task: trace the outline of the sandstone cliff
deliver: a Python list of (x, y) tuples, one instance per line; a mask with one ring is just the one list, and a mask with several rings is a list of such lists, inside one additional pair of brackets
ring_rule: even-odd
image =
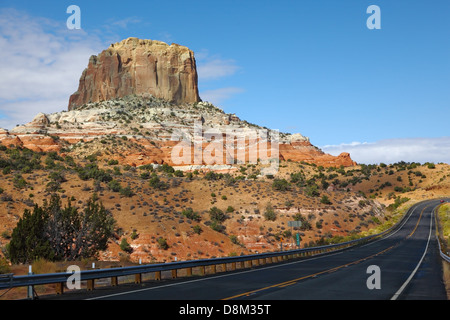
[(78, 91), (70, 97), (68, 109), (70, 110), (88, 103), (110, 100), (133, 94), (151, 94), (156, 97), (180, 104), (185, 103), (192, 103), (200, 101), (198, 90), (198, 78), (194, 53), (186, 47), (175, 44), (169, 45), (163, 42), (150, 40), (143, 40), (135, 38), (129, 38), (118, 43), (112, 45), (97, 56), (92, 56), (87, 67), (80, 78)]

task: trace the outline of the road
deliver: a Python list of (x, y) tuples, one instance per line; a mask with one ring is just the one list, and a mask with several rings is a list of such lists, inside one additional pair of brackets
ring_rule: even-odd
[(410, 209), (402, 222), (401, 228), (386, 237), (358, 247), (320, 256), (261, 266), (250, 269), (199, 277), (163, 281), (159, 283), (154, 282), (112, 290), (96, 290), (78, 295), (64, 295), (60, 298), (123, 300), (302, 300), (428, 300), (447, 300), (445, 289), (442, 279), (442, 266), (438, 252), (435, 234), (435, 222), (432, 210), (439, 204), (438, 199), (417, 204)]

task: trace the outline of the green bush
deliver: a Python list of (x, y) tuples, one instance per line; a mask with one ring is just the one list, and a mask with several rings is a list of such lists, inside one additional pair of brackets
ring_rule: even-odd
[(201, 226), (197, 225), (196, 225), (192, 227), (192, 228), (194, 232), (194, 233), (198, 234), (202, 234), (200, 233), (204, 231), (202, 229)]
[(319, 188), (316, 184), (311, 184), (305, 187), (305, 192), (307, 196), (312, 197), (318, 197), (320, 195)]
[(183, 171), (179, 170), (177, 170), (174, 172), (174, 176), (179, 177), (183, 177), (184, 176)]
[(327, 204), (327, 205), (331, 204), (331, 202), (328, 197), (329, 196), (323, 195), (320, 201), (322, 204)]
[(0, 257), (0, 274), (4, 274), (12, 272), (11, 271), (8, 261), (4, 257)]
[(114, 192), (119, 192), (122, 188), (120, 183), (116, 180), (113, 180), (108, 183), (108, 185), (109, 189)]
[(96, 163), (90, 163), (83, 167), (78, 167), (76, 170), (80, 179), (84, 180), (85, 181), (91, 179), (97, 180), (101, 182), (108, 182), (112, 181), (112, 176), (104, 170), (100, 169)]
[(170, 186), (166, 183), (160, 180), (160, 178), (155, 174), (153, 174), (151, 180), (150, 178), (149, 184), (150, 186), (156, 189), (163, 190), (170, 188), (168, 187)]
[(232, 243), (235, 244), (240, 245), (240, 243), (237, 236), (235, 235), (230, 235), (229, 237)]
[(8, 254), (12, 263), (28, 263), (40, 258), (51, 261), (58, 260), (75, 260), (94, 256), (101, 250), (105, 250), (109, 239), (113, 236), (115, 221), (111, 215), (98, 200), (95, 194), (88, 202), (82, 211), (72, 206), (69, 200), (67, 207), (62, 207), (60, 198), (57, 194), (53, 194), (49, 202), (45, 199), (42, 207), (35, 204), (33, 211), (26, 209), (13, 230), (8, 248)]
[(220, 223), (225, 221), (226, 220), (226, 216), (223, 212), (223, 211), (216, 207), (211, 207), (209, 211), (210, 217), (212, 221), (215, 221)]
[(226, 210), (226, 212), (230, 213), (235, 211), (235, 210), (232, 206), (228, 206)]
[(157, 239), (158, 244), (159, 248), (164, 249), (162, 250), (166, 250), (170, 247), (169, 246), (166, 239), (165, 239), (161, 237)]
[(289, 183), (287, 180), (283, 179), (275, 179), (272, 184), (272, 188), (275, 190), (280, 191), (285, 191), (289, 189)]
[(21, 176), (23, 175), (18, 174), (16, 175), (15, 175), (13, 179), (13, 183), (15, 187), (21, 189), (25, 188), (27, 184), (26, 180)]
[(120, 249), (125, 252), (130, 253), (133, 251), (131, 246), (128, 242), (126, 238), (123, 238), (121, 241), (120, 245)]
[(187, 208), (182, 211), (182, 215), (183, 215), (187, 218), (191, 220), (198, 221), (202, 220), (201, 219), (200, 215), (196, 212), (195, 213), (191, 207)]
[(120, 191), (119, 189), (120, 194), (126, 197), (131, 197), (135, 194), (132, 190), (130, 186), (128, 186), (124, 188), (120, 188)]
[(277, 216), (271, 204), (268, 204), (265, 209), (264, 214), (265, 221), (266, 220), (271, 221), (275, 221), (277, 217)]

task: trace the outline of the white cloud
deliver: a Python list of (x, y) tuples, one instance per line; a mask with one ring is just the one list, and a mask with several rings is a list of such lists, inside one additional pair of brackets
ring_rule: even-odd
[(141, 23), (141, 19), (137, 17), (129, 17), (119, 20), (111, 20), (111, 24), (114, 26), (116, 26), (123, 29), (127, 29), (129, 25), (133, 24), (137, 24)]
[(222, 88), (204, 91), (200, 93), (201, 98), (203, 101), (207, 101), (212, 103), (215, 105), (219, 105), (224, 101), (228, 99), (232, 96), (236, 94), (242, 93), (244, 90), (240, 88), (234, 87), (225, 87), (227, 88)]
[(239, 68), (234, 60), (230, 59), (222, 59), (216, 58), (211, 60), (203, 61), (199, 59), (198, 67), (197, 69), (200, 80), (212, 80), (234, 75)]
[(70, 95), (78, 89), (78, 82), (82, 72), (87, 65), (90, 56), (99, 53), (105, 45), (96, 37), (92, 37), (82, 30), (68, 30), (65, 22), (57, 22), (44, 18), (31, 16), (23, 12), (13, 9), (0, 9), (0, 46), (2, 50), (2, 68), (0, 80), (0, 112), (3, 117), (0, 120), (0, 126), (9, 129), (20, 123), (29, 122), (39, 112), (49, 113), (66, 109)]
[[(234, 59), (224, 59), (217, 56), (211, 56), (207, 50), (202, 50), (196, 53), (197, 69), (199, 81), (199, 85), (213, 81), (219, 80), (234, 75), (240, 68)], [(216, 105), (220, 104), (234, 95), (245, 91), (241, 88), (235, 87), (218, 87), (220, 88), (204, 90), (200, 92), (201, 99), (204, 101), (208, 101)]]
[(428, 162), (441, 163), (439, 162), (450, 163), (450, 137), (442, 137), (438, 138), (409, 138), (387, 139), (371, 143), (352, 142), (352, 143), (336, 145), (327, 145), (320, 148), (325, 152), (334, 155), (338, 155), (342, 152), (349, 152), (353, 160), (360, 163), (368, 164), (383, 163), (389, 164), (401, 161), (410, 162), (418, 162), (423, 163)]

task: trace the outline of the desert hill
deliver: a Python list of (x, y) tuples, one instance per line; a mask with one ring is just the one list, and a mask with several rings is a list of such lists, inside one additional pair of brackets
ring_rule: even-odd
[[(111, 211), (117, 222), (116, 238), (110, 241), (109, 250), (101, 253), (99, 259), (114, 261), (123, 260), (136, 262), (140, 259), (145, 262), (214, 257), (277, 250), (283, 241), (284, 248), (296, 247), (293, 236), (299, 231), (301, 237), (301, 247), (336, 241), (360, 235), (365, 231), (382, 227), (391, 217), (394, 204), (411, 203), (427, 198), (449, 195), (450, 186), (450, 166), (443, 164), (434, 165), (403, 164), (330, 168), (290, 161), (282, 161), (277, 176), (259, 176), (262, 165), (243, 164), (226, 174), (206, 171), (183, 172), (167, 165), (147, 165), (136, 168), (100, 154), (95, 153), (79, 160), (69, 156), (61, 156), (56, 153), (38, 153), (25, 149), (3, 149), (0, 153), (3, 173), (0, 207), (0, 219), (1, 247), (5, 246), (14, 227), (25, 208), (31, 208), (34, 203), (40, 204), (54, 192), (58, 193), (64, 201), (70, 199), (81, 208), (95, 191), (107, 209)], [(288, 228), (288, 221), (301, 220), (305, 226), (297, 229)], [(133, 251), (127, 253), (119, 248), (124, 237), (131, 246)], [(215, 224), (211, 212), (223, 212), (223, 220)], [(157, 239), (163, 239), (168, 247), (162, 247)]]
[[(299, 232), (302, 247), (339, 241), (379, 230), (390, 225), (396, 208), (423, 199), (449, 194), (450, 169), (448, 165), (404, 163), (368, 166), (356, 164), (347, 152), (335, 157), (324, 153), (301, 134), (282, 133), (250, 123), (201, 100), (198, 95), (195, 59), (191, 50), (178, 45), (168, 45), (160, 42), (130, 38), (114, 45), (98, 55), (90, 58), (88, 66), (81, 76), (78, 90), (71, 96), (67, 110), (50, 114), (39, 114), (29, 123), (7, 130), (0, 130), (0, 245), (4, 253), (14, 228), (25, 210), (41, 204), (54, 193), (80, 207), (84, 206), (94, 193), (116, 219), (115, 237), (96, 259), (105, 261), (154, 262), (203, 258), (263, 252), (296, 247), (295, 236)], [(288, 221), (302, 220), (302, 228), (288, 227)]]

